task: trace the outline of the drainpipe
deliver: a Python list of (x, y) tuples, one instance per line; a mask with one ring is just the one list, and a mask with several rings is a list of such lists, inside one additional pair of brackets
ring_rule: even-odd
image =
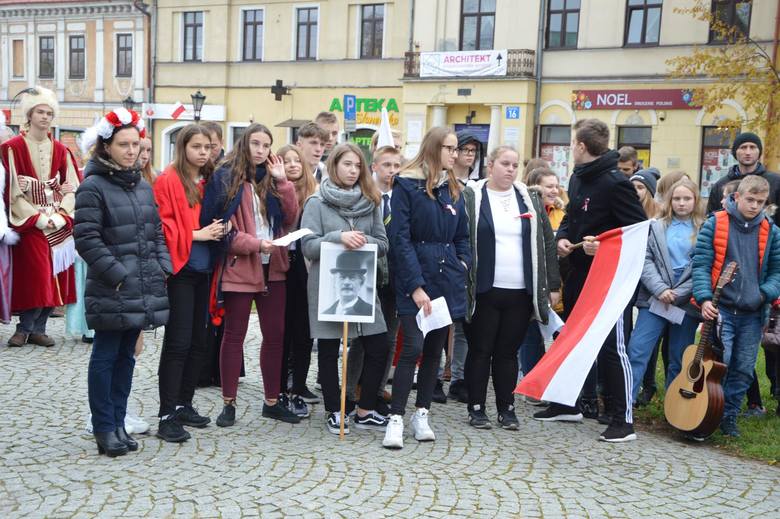
[[(146, 103), (152, 103), (155, 97), (154, 93), (156, 82), (157, 33), (157, 2), (152, 0), (151, 5), (145, 4), (141, 1), (133, 0), (133, 6), (147, 17), (148, 25), (148, 30), (146, 31), (147, 67), (147, 84)], [(147, 135), (150, 139), (154, 140), (154, 119), (150, 119), (148, 124)], [(140, 116), (144, 117), (145, 113)], [(156, 144), (152, 145), (156, 148)]]
[(536, 86), (533, 125), (533, 150), (532, 154), (535, 156), (539, 148), (538, 142), (539, 138), (540, 104), (541, 100), (543, 55), (545, 26), (545, 16), (547, 8), (547, 0), (540, 0), (540, 10), (538, 24), (538, 30), (535, 63)]
[[(777, 5), (774, 38), (772, 49), (772, 67), (776, 72), (778, 69), (778, 48), (780, 37), (780, 4)], [(771, 97), (767, 114), (767, 126), (771, 125), (775, 115), (776, 108), (773, 101)], [(770, 144), (775, 148), (771, 150), (776, 158), (780, 157), (780, 150), (777, 149), (780, 144), (778, 141), (780, 139), (776, 139), (774, 143)]]
[(415, 11), (415, 0), (409, 0), (410, 9), (409, 10), (410, 27), (409, 34), (408, 51), (413, 53), (414, 49), (414, 33)]

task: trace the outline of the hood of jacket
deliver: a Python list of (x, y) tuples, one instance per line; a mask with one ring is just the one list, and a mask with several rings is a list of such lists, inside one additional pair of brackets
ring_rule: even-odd
[(588, 177), (597, 175), (616, 168), (619, 156), (618, 152), (614, 150), (609, 150), (603, 155), (590, 162), (574, 166), (573, 174), (582, 177)]
[(750, 220), (746, 220), (744, 216), (739, 211), (733, 193), (729, 195), (726, 204), (726, 210), (738, 225), (737, 226), (741, 232), (749, 233), (753, 231), (762, 221), (766, 216), (762, 210), (757, 216)]
[[(728, 180), (737, 180), (742, 178), (747, 175), (742, 174), (739, 168), (739, 164), (734, 164), (729, 170), (727, 174)], [(767, 171), (764, 165), (760, 162), (758, 162), (754, 171), (748, 174), (763, 176), (765, 175)]]
[(123, 169), (112, 161), (107, 161), (94, 155), (89, 161), (85, 167), (84, 174), (85, 178), (92, 175), (103, 176), (113, 183), (117, 184), (127, 190), (133, 189), (140, 181), (142, 176), (140, 170), (134, 166), (132, 169)]

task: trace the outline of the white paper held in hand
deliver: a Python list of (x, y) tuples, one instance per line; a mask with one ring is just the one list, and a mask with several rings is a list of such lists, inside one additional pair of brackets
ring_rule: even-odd
[(307, 235), (312, 234), (311, 230), (307, 228), (302, 228), (272, 241), (273, 245), (282, 247), (287, 246), (299, 239)]
[(652, 313), (661, 317), (674, 324), (681, 324), (686, 314), (685, 310), (682, 309), (673, 305), (664, 303), (654, 297), (651, 297), (651, 302), (649, 310)]
[(564, 325), (564, 323), (558, 314), (548, 307), (548, 322), (547, 326), (538, 321), (538, 325), (539, 329), (545, 341), (552, 341), (555, 333), (559, 331)]
[(416, 320), (419, 328), (422, 332), (424, 337), (431, 331), (450, 325), (452, 321), (446, 301), (444, 297), (440, 297), (430, 302), (431, 312), (428, 316), (424, 316), (424, 309), (421, 308), (416, 316)]

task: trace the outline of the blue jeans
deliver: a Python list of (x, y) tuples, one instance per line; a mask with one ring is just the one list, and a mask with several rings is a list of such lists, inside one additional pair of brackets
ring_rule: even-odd
[(759, 346), (762, 336), (762, 324), (763, 320), (761, 311), (748, 314), (736, 315), (720, 309), (721, 326), (720, 337), (724, 349), (723, 360), (728, 368), (723, 385), (725, 400), (724, 418), (737, 416), (747, 390), (752, 382)]
[(671, 382), (680, 372), (682, 355), (685, 348), (695, 341), (695, 335), (699, 322), (687, 314), (681, 324), (677, 325), (669, 322), (665, 319), (650, 312), (648, 308), (640, 308), (637, 320), (628, 345), (628, 353), (632, 369), (632, 391), (633, 401), (637, 399), (640, 387), (651, 356), (667, 326), (669, 330), (669, 364), (664, 383), (667, 388)]
[(135, 360), (134, 356), (135, 345), (141, 330), (110, 331), (96, 330), (88, 370), (88, 392), (94, 433), (115, 431), (118, 427), (123, 426), (127, 407), (127, 401), (130, 393)]
[(530, 324), (527, 331), (523, 342), (520, 347), (518, 354), (518, 360), (520, 364), (520, 369), (525, 377), (535, 366), (545, 353), (545, 344), (537, 321), (533, 320)]

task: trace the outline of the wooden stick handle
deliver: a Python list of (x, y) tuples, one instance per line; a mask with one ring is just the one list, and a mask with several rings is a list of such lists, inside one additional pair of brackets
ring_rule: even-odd
[(572, 251), (583, 247), (585, 241), (582, 241), (572, 245), (570, 249)]
[(340, 415), (340, 428), (339, 435), (340, 441), (344, 439), (345, 412), (346, 400), (347, 370), (347, 357), (349, 324), (346, 320), (343, 324), (343, 342), (342, 365), (341, 390)]

